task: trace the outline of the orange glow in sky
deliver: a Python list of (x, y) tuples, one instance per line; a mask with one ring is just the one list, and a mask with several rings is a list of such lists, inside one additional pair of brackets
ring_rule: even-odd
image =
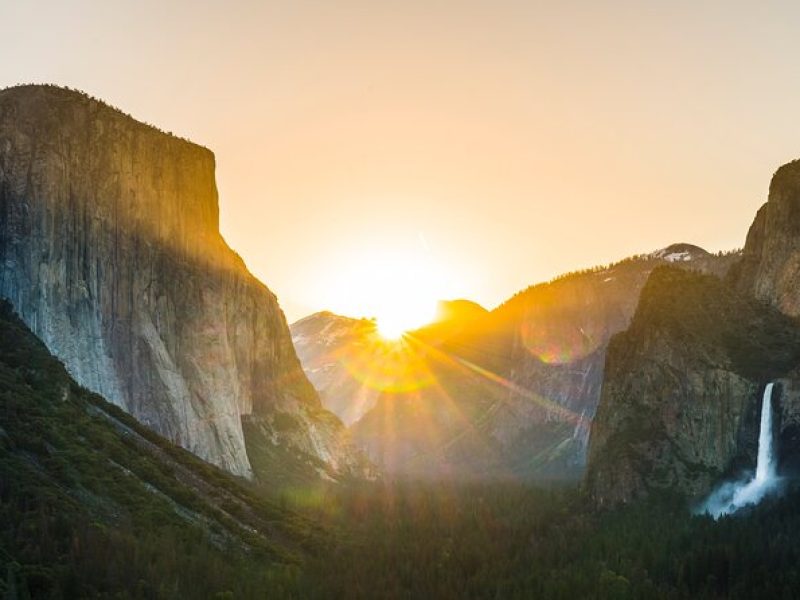
[(50, 82), (83, 89), (141, 119), (207, 146), (216, 153), (223, 234), (256, 274), (276, 293), (290, 321), (322, 308), (391, 321), (401, 305), (418, 320), (436, 298), (467, 297), (491, 308), (525, 286), (567, 271), (686, 241), (713, 251), (741, 246), (755, 210), (765, 200), (767, 183), (776, 166), (800, 155), (800, 76), (795, 63), (800, 51), (800, 5), (675, 2), (381, 1), (294, 2), (92, 1), (68, 2), (5, 2), (0, 5), (0, 22), (15, 23), (0, 36), (0, 87), (25, 82)]
[(327, 255), (321, 263), (322, 268), (312, 284), (313, 292), (325, 298), (327, 309), (340, 314), (356, 314), (375, 318), (379, 332), (388, 339), (396, 339), (404, 333), (429, 323), (435, 316), (438, 300), (457, 296), (464, 293), (463, 283), (469, 283), (468, 275), (460, 272), (458, 261), (448, 257), (429, 244), (422, 234), (391, 236), (391, 226), (386, 226), (383, 236), (377, 233), (359, 240), (345, 241)]

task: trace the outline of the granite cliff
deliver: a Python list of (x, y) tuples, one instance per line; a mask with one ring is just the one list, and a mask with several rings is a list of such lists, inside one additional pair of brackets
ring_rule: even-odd
[[(708, 493), (718, 480), (755, 464), (761, 394), (767, 381), (777, 381), (779, 394), (772, 394), (781, 410), (791, 412), (793, 403), (782, 389), (789, 389), (792, 369), (800, 362), (800, 328), (793, 318), (738, 291), (715, 277), (665, 268), (654, 271), (645, 285), (631, 327), (613, 338), (608, 350), (601, 401), (591, 430), (587, 484), (592, 497), (598, 506), (611, 506), (645, 496), (655, 490), (668, 490), (696, 498)], [(780, 429), (788, 424), (787, 419), (778, 419)]]
[[(296, 357), (285, 319), (274, 295), (252, 275), (220, 235), (214, 156), (209, 150), (146, 125), (86, 95), (53, 86), (21, 86), (0, 91), (0, 296), (8, 299), (22, 319), (61, 361), (80, 384), (103, 396), (167, 438), (237, 475), (252, 476), (251, 455), (258, 452), (261, 466), (265, 447), (281, 448), (331, 476), (361, 467), (349, 446), (340, 423), (321, 406)], [(293, 427), (277, 427), (290, 416)], [(242, 421), (250, 432), (246, 441)]]

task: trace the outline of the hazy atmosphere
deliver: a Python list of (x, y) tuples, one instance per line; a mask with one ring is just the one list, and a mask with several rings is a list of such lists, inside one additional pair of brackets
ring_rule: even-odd
[(377, 298), (351, 292), (389, 263), (399, 280), (424, 276), (436, 297), (468, 297), (490, 307), (535, 281), (680, 241), (695, 243), (711, 251), (741, 247), (754, 210), (766, 200), (767, 182), (777, 165), (800, 154), (800, 76), (794, 62), (800, 51), (800, 10), (793, 3), (485, 2), (42, 2), (0, 3), (0, 21), (11, 24), (0, 38), (0, 87), (26, 82), (49, 82), (80, 88), (139, 118), (211, 148), (216, 154), (223, 235), (277, 295), (290, 321), (324, 308), (355, 316), (372, 314)]
[(440, 599), (667, 600), (797, 598), (800, 593), (800, 5), (793, 3), (433, 1), (128, 1), (0, 2), (0, 489), (0, 599)]

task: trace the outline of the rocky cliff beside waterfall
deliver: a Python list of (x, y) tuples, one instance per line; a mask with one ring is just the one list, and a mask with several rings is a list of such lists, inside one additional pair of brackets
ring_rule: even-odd
[(284, 316), (274, 295), (252, 275), (220, 235), (214, 156), (208, 149), (164, 133), (83, 94), (53, 86), (21, 86), (0, 91), (0, 294), (82, 385), (113, 402), (162, 435), (235, 474), (250, 477), (257, 462), (262, 475), (274, 465), (268, 458), (278, 452), (307, 463), (308, 469), (334, 476), (358, 471), (364, 466), (348, 444), (340, 423), (321, 406), (296, 357)]
[(631, 326), (612, 340), (608, 352), (602, 398), (591, 430), (587, 482), (595, 503), (605, 507), (638, 498), (658, 489), (682, 492), (695, 498), (707, 493), (722, 476), (756, 463), (759, 410), (764, 383), (786, 375), (800, 360), (800, 330), (793, 320), (773, 308), (738, 293), (715, 277), (662, 268), (653, 272), (645, 286)]
[(800, 163), (792, 162), (777, 170), (770, 185), (768, 201), (758, 212), (747, 236), (742, 258), (723, 281), (666, 271), (654, 271), (645, 287), (631, 327), (612, 341), (605, 367), (605, 382), (596, 420), (592, 426), (587, 488), (598, 505), (613, 505), (668, 488), (695, 498), (708, 493), (715, 482), (725, 477), (736, 477), (755, 468), (761, 398), (766, 382), (775, 381), (774, 401), (776, 448), (779, 472), (797, 471), (800, 446), (800, 292)]

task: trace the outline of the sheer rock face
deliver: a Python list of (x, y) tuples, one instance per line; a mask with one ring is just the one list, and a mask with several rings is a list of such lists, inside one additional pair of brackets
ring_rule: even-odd
[(655, 270), (644, 287), (631, 327), (613, 338), (608, 351), (602, 396), (591, 432), (587, 481), (589, 493), (599, 506), (611, 506), (647, 495), (655, 490), (670, 490), (694, 498), (708, 493), (715, 482), (739, 469), (752, 469), (756, 458), (760, 404), (765, 382), (776, 380), (779, 384), (773, 398), (778, 409), (778, 431), (797, 423), (796, 388), (792, 372), (800, 359), (800, 329), (795, 321), (771, 307), (744, 295), (714, 277), (664, 268)]
[(800, 316), (800, 161), (794, 161), (779, 168), (773, 176), (769, 190), (768, 202), (762, 206), (748, 232), (742, 263), (732, 274), (739, 289), (775, 306), (787, 315)]
[(286, 322), (274, 295), (248, 272), (243, 262), (220, 236), (214, 157), (209, 150), (163, 133), (82, 94), (50, 86), (25, 86), (0, 91), (0, 296), (8, 298), (23, 320), (65, 364), (78, 382), (127, 410), (142, 422), (201, 457), (239, 475), (251, 476), (241, 418), (261, 419), (267, 428), (276, 412), (296, 414), (303, 426), (282, 443), (298, 444), (337, 469), (350, 462), (336, 439), (341, 428), (336, 419), (315, 419), (323, 411), (296, 358)]

